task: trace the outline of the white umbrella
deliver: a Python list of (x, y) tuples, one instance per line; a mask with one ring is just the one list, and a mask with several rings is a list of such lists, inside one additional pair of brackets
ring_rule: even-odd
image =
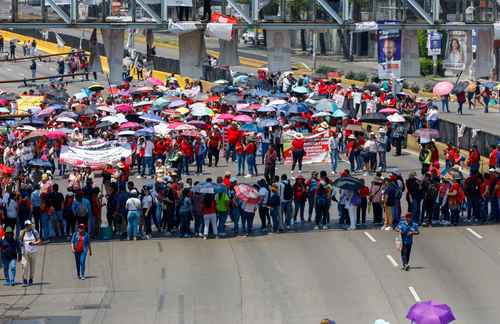
[(121, 131), (116, 135), (121, 136), (133, 136), (135, 135), (135, 131), (127, 130), (123, 130), (125, 131)]
[(207, 105), (205, 103), (201, 102), (197, 102), (189, 106), (190, 109), (198, 109), (203, 108), (203, 109), (207, 108)]
[(278, 99), (274, 100), (268, 103), (270, 104), (267, 105), (280, 105), (287, 104), (287, 101), (286, 101), (282, 99)]
[(113, 108), (109, 106), (101, 106), (97, 107), (97, 110), (106, 112), (114, 114), (115, 112), (116, 114), (116, 110)]
[(173, 130), (168, 127), (168, 124), (164, 123), (159, 123), (161, 124), (158, 124), (153, 127), (155, 133), (160, 135), (162, 136), (166, 136)]
[(397, 113), (395, 113), (387, 117), (387, 120), (393, 123), (400, 123), (405, 122), (405, 118), (399, 114)]
[(123, 114), (116, 114), (118, 115), (108, 116), (107, 116), (101, 119), (101, 121), (106, 121), (112, 123), (119, 123), (119, 124), (127, 122), (127, 120)]
[(59, 117), (55, 120), (58, 122), (69, 123), (76, 123), (76, 120), (73, 119), (69, 117), (61, 116), (63, 117)]
[(222, 79), (214, 81), (215, 84), (224, 85), (230, 83), (226, 80), (223, 80)]

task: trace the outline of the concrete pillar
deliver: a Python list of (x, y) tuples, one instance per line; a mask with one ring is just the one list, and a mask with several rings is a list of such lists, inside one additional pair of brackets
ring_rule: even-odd
[(237, 30), (235, 30), (231, 41), (227, 41), (225, 40), (219, 39), (220, 55), (218, 61), (220, 66), (221, 65), (234, 66), (239, 65), (238, 42), (238, 34)]
[(476, 56), (476, 62), (474, 70), (474, 75), (475, 79), (482, 78), (488, 78), (492, 75), (492, 71), (494, 67), (494, 53), (493, 49), (494, 45), (494, 41), (493, 32), (489, 31), (478, 31), (477, 34), (478, 39), (477, 43)]
[(417, 31), (413, 30), (402, 30), (401, 59), (401, 77), (404, 78), (419, 77), (420, 73), (419, 52)]
[(122, 79), (122, 69), (124, 49), (124, 30), (106, 29), (101, 30), (103, 42), (105, 50), (108, 63), (109, 71), (109, 82), (114, 84), (121, 83)]
[(267, 41), (268, 63), (269, 73), (278, 72), (282, 72), (291, 70), (291, 51), (289, 31), (281, 30), (266, 30), (267, 36)]
[(200, 79), (203, 74), (203, 64), (207, 63), (207, 56), (204, 35), (203, 31), (199, 30), (195, 30), (190, 32), (179, 34), (179, 47), (180, 69), (180, 74), (186, 76), (196, 79)]

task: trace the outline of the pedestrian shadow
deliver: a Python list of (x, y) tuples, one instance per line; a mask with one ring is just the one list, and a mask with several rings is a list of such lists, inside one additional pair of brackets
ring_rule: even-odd
[(410, 270), (421, 270), (426, 269), (425, 267), (421, 266), (412, 266), (411, 265)]
[[(42, 286), (51, 285), (51, 282), (35, 282), (30, 286)], [(15, 285), (22, 286), (22, 282), (18, 283)]]

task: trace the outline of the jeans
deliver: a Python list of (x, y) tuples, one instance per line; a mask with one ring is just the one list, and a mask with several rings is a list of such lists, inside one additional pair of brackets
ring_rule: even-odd
[(361, 151), (357, 150), (359, 151), (356, 151), (354, 155), (355, 155), (356, 165), (356, 170), (362, 170), (364, 165), (364, 163), (363, 159), (361, 155)]
[(329, 204), (324, 204), (320, 205), (316, 205), (316, 225), (319, 226), (321, 225), (326, 226), (329, 222)]
[(293, 151), (292, 154), (293, 161), (292, 164), (292, 169), (290, 170), (294, 171), (296, 165), (298, 164), (298, 167), (299, 171), (302, 171), (302, 163), (304, 155), (304, 151), (303, 150), (299, 150), (297, 151)]
[(377, 202), (372, 202), (373, 216), (373, 222), (376, 224), (382, 223), (383, 213), (383, 211), (381, 203)]
[(189, 175), (189, 171), (190, 157), (186, 156), (183, 156), (182, 159), (182, 171), (184, 171), (186, 175)]
[(16, 264), (17, 260), (15, 258), (13, 259), (8, 259), (4, 257), (2, 257), (3, 266), (4, 270), (5, 284), (7, 285), (11, 285), (15, 284), (16, 278)]
[(227, 144), (226, 147), (226, 163), (229, 159), (230, 156), (232, 160), (234, 163), (236, 160), (236, 145), (234, 144)]
[(410, 208), (412, 209), (410, 209), (413, 215), (413, 219), (420, 224), (422, 223), (421, 216), (420, 218), (421, 211), (421, 207), (422, 203), (420, 199), (414, 199), (411, 201)]
[(208, 151), (208, 166), (211, 167), (212, 167), (212, 158), (214, 159), (215, 167), (217, 167), (219, 159), (219, 150), (215, 148), (209, 148)]
[(262, 142), (261, 146), (262, 160), (262, 164), (264, 164), (264, 157), (269, 148), (269, 143), (267, 142)]
[(52, 230), (52, 225), (50, 221), (50, 217), (47, 213), (43, 213), (42, 212), (41, 217), (42, 237), (45, 239), (51, 238), (52, 236), (53, 231)]
[(225, 234), (225, 225), (227, 218), (228, 212), (226, 211), (224, 212), (217, 212), (217, 213), (218, 233), (223, 234)]
[(402, 243), (401, 254), (402, 265), (405, 266), (409, 264), (412, 245), (413, 244), (408, 244)]
[(336, 151), (330, 151), (331, 165), (332, 171), (335, 172), (336, 172), (339, 158), (339, 154), (338, 150), (334, 150)]
[(379, 168), (383, 171), (385, 171), (387, 167), (386, 162), (386, 153), (385, 151), (381, 152), (379, 150), (378, 155), (378, 164)]
[(255, 214), (254, 212), (249, 212), (243, 211), (244, 215), (245, 213), (246, 225), (246, 229), (247, 235), (250, 235), (252, 232), (253, 226), (253, 222)]
[(245, 169), (245, 155), (243, 154), (239, 154), (237, 155), (238, 165), (238, 175), (244, 175)]
[(291, 225), (292, 215), (292, 202), (290, 201), (286, 201), (288, 202), (281, 202), (281, 208), (283, 216), (282, 219), (284, 219), (284, 224), (288, 225), (287, 226)]
[(246, 158), (247, 161), (248, 173), (253, 176), (254, 175), (255, 165), (255, 155), (253, 154), (248, 154)]
[(351, 152), (348, 157), (350, 165), (350, 171), (353, 172), (355, 171), (355, 162), (356, 158), (354, 153), (352, 152)]
[(314, 209), (314, 193), (308, 193), (307, 202), (308, 200), (308, 222), (312, 221), (311, 220)]
[(294, 204), (294, 214), (293, 218), (295, 223), (297, 222), (297, 215), (300, 211), (300, 219), (303, 224), (304, 222), (304, 216), (305, 202), (297, 201), (295, 201)]
[(458, 102), (458, 106), (457, 113), (458, 114), (462, 115), (464, 113), (462, 112), (463, 106), (463, 102)]
[(488, 113), (489, 100), (491, 99), (484, 97), (483, 96), (484, 108), (484, 113)]
[(239, 224), (240, 212), (239, 208), (235, 207), (237, 208), (231, 208), (230, 211), (230, 218), (234, 225), (234, 229), (233, 229), (235, 234), (238, 234), (239, 230)]
[(204, 155), (197, 155), (196, 158), (197, 173), (201, 174), (202, 172), (204, 159)]
[(337, 206), (339, 217), (339, 224), (346, 224), (346, 212), (345, 205), (343, 204), (337, 204)]
[(272, 223), (272, 230), (273, 232), (277, 232), (279, 230), (279, 226), (278, 215), (279, 211), (278, 208), (271, 208), (270, 211)]
[(454, 208), (450, 209), (451, 217), (451, 224), (454, 225), (458, 225), (460, 216), (460, 206), (456, 207), (458, 208)]
[(131, 239), (136, 237), (138, 232), (138, 227), (139, 213), (136, 211), (128, 211), (127, 218), (128, 223), (127, 228), (127, 235), (128, 239)]
[(153, 158), (151, 157), (143, 157), (143, 165), (141, 175), (143, 176), (145, 175), (146, 167), (148, 168), (148, 174), (149, 176), (153, 175), (154, 172), (153, 167)]
[(450, 112), (449, 107), (449, 102), (446, 98), (445, 100), (441, 100), (442, 110), (442, 112)]
[(85, 275), (85, 269), (86, 257), (86, 253), (82, 252), (74, 252), (75, 259), (75, 263), (78, 277), (84, 277)]

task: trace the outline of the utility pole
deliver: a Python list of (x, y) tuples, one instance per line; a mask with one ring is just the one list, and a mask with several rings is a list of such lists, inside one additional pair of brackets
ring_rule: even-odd
[[(315, 73), (317, 66), (317, 53), (316, 55), (317, 49), (317, 35), (316, 31), (312, 30), (312, 50), (313, 66), (313, 70)], [(312, 10), (313, 18), (313, 22), (316, 22), (316, 0), (313, 0), (313, 6)]]

